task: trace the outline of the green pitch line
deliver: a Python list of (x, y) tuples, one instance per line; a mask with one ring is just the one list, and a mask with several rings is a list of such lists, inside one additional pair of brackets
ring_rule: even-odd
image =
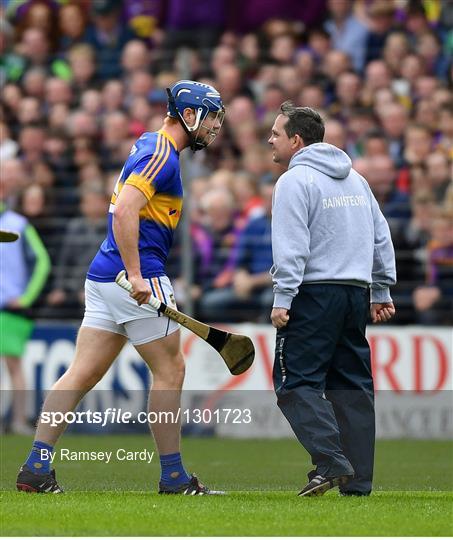
[[(58, 480), (68, 492), (60, 496), (33, 495), (14, 491), (14, 481), (18, 467), (29, 449), (30, 438), (4, 435), (1, 440), (1, 478), (0, 535), (147, 535), (215, 535), (246, 535), (453, 535), (453, 443), (440, 441), (381, 441), (377, 444), (375, 493), (369, 498), (341, 498), (335, 491), (321, 498), (305, 499), (297, 498), (295, 494), (305, 481), (305, 475), (311, 466), (308, 457), (295, 440), (255, 440), (185, 439), (183, 443), (185, 462), (189, 471), (196, 471), (204, 482), (214, 488), (225, 489), (230, 493), (223, 497), (162, 497), (154, 493), (160, 472), (157, 455), (149, 465), (138, 462), (65, 462), (55, 463)], [(134, 451), (155, 449), (147, 436), (78, 436), (66, 435), (59, 446), (76, 451), (115, 451), (119, 448)]]

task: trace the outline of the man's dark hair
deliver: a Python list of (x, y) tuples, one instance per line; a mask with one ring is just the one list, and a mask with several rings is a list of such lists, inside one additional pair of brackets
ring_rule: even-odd
[(325, 129), (323, 120), (317, 111), (309, 107), (297, 107), (290, 101), (285, 101), (281, 106), (281, 113), (289, 119), (284, 126), (285, 131), (288, 137), (294, 137), (296, 134), (300, 136), (306, 146), (314, 143), (318, 143), (323, 141)]

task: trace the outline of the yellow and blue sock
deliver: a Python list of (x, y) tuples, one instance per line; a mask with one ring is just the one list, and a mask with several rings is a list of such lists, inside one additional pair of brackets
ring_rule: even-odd
[(26, 464), (34, 473), (43, 474), (48, 474), (50, 471), (50, 457), (54, 447), (47, 444), (43, 442), (35, 440), (33, 444), (32, 449), (27, 459)]
[(178, 451), (178, 453), (169, 454), (160, 456), (161, 470), (161, 478), (160, 480), (164, 485), (172, 487), (182, 484), (188, 483), (190, 479), (189, 475), (187, 474), (182, 463), (181, 455)]

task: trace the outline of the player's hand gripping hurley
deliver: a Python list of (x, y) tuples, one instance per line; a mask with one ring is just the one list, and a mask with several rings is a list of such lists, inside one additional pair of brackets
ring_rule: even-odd
[[(151, 296), (149, 302), (150, 305), (159, 312), (187, 328), (200, 337), (217, 350), (224, 360), (228, 368), (233, 375), (238, 375), (244, 372), (252, 365), (255, 354), (254, 346), (250, 338), (242, 335), (234, 334), (217, 329), (194, 319), (166, 305), (155, 297)], [(115, 282), (129, 293), (133, 291), (132, 284), (127, 280), (125, 271), (123, 270), (117, 276)]]

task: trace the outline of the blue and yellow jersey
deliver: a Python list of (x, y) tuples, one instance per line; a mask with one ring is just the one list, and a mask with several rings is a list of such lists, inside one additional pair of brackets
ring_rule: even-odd
[(103, 282), (111, 282), (124, 267), (113, 233), (113, 221), (116, 200), (125, 184), (133, 185), (145, 195), (147, 203), (140, 212), (139, 235), (139, 252), (142, 277), (149, 278), (166, 274), (164, 268), (182, 210), (183, 191), (179, 165), (179, 154), (174, 141), (164, 130), (152, 133), (144, 133), (135, 143), (117, 181), (111, 200), (108, 218), (108, 234), (91, 264), (87, 274), (88, 279)]

